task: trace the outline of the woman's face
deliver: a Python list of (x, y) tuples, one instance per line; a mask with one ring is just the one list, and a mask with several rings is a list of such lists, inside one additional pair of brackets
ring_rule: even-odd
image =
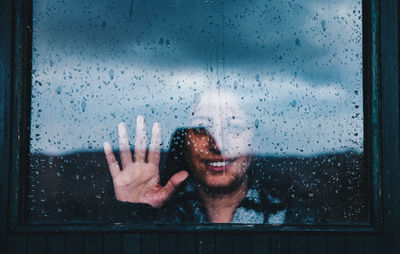
[(191, 126), (195, 128), (201, 127), (206, 129), (209, 134), (218, 148), (222, 155), (229, 157), (238, 157), (242, 155), (248, 155), (250, 152), (252, 143), (253, 133), (252, 127), (247, 116), (241, 107), (241, 101), (237, 97), (232, 94), (226, 93), (213, 93), (211, 94), (203, 95), (196, 105), (191, 115)]
[(251, 159), (249, 155), (253, 134), (246, 115), (240, 106), (242, 102), (232, 94), (221, 92), (203, 95), (195, 106), (191, 116), (191, 125), (194, 127), (189, 129), (185, 139), (188, 153), (188, 162), (191, 167), (192, 174), (203, 184), (209, 187), (228, 188), (244, 181)]
[(244, 182), (246, 178), (246, 173), (251, 161), (251, 157), (248, 155), (242, 155), (235, 157), (227, 156), (222, 154), (212, 136), (203, 128), (196, 129), (189, 129), (185, 140), (187, 148), (187, 159), (189, 163), (191, 172), (195, 177), (199, 181), (206, 186), (215, 189), (228, 188), (235, 186)]

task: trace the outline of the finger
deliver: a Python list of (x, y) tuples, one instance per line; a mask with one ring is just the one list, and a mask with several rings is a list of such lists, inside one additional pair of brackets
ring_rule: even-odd
[(146, 134), (146, 129), (144, 120), (143, 116), (139, 115), (136, 120), (136, 128), (135, 147), (135, 162), (145, 162), (146, 150), (147, 143)]
[(173, 175), (166, 185), (164, 187), (162, 191), (164, 192), (167, 197), (170, 197), (177, 188), (188, 176), (189, 175), (187, 171), (181, 171)]
[(120, 168), (112, 150), (112, 146), (108, 142), (104, 142), (103, 147), (104, 145), (104, 151), (107, 161), (111, 175), (114, 179), (117, 176), (121, 173)]
[(160, 159), (160, 155), (161, 135), (161, 127), (160, 123), (156, 122), (153, 126), (152, 131), (151, 143), (150, 144), (148, 158), (148, 162), (158, 167)]
[(127, 127), (125, 123), (122, 122), (118, 124), (119, 146), (120, 148), (120, 156), (123, 170), (125, 168), (132, 163), (132, 157), (129, 144), (128, 136)]

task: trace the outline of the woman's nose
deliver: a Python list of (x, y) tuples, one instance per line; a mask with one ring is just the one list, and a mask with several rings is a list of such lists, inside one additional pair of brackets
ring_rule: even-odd
[(207, 145), (208, 143), (208, 150), (212, 153), (217, 154), (221, 154), (221, 152), (219, 148), (217, 143), (211, 135), (208, 135), (208, 140)]

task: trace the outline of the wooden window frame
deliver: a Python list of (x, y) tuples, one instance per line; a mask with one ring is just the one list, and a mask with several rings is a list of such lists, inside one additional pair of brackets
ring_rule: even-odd
[(88, 223), (71, 225), (63, 224), (48, 225), (44, 224), (29, 224), (24, 221), (24, 206), (25, 184), (29, 162), (31, 84), (32, 34), (32, 1), (15, 0), (13, 4), (13, 48), (12, 52), (10, 110), (10, 149), (9, 214), (8, 229), (13, 232), (60, 232), (87, 231), (91, 232), (108, 231), (116, 231), (120, 232), (131, 231), (145, 232), (164, 231), (172, 232), (193, 231), (214, 231), (291, 232), (382, 232), (383, 228), (382, 183), (382, 105), (381, 88), (382, 78), (381, 71), (380, 0), (362, 0), (363, 68), (364, 130), (365, 163), (368, 171), (369, 211), (369, 224), (351, 224), (332, 226), (313, 226), (309, 225), (289, 226), (275, 226), (259, 224), (255, 225), (221, 224), (179, 225), (159, 225), (125, 224), (117, 225)]

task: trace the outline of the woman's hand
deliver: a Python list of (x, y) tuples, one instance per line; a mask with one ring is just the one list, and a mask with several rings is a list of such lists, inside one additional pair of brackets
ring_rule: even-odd
[(119, 123), (118, 129), (120, 152), (120, 157), (122, 165), (122, 172), (118, 163), (115, 158), (111, 145), (107, 142), (104, 143), (104, 150), (113, 182), (116, 197), (119, 201), (137, 203), (143, 203), (148, 204), (155, 208), (163, 206), (167, 200), (171, 198), (176, 189), (188, 176), (188, 171), (181, 171), (172, 176), (164, 187), (159, 184), (160, 179), (159, 174), (160, 150), (161, 138), (161, 127), (159, 123), (154, 123), (152, 130), (152, 136), (146, 163), (146, 153), (147, 143), (145, 122), (143, 116), (138, 116), (136, 120), (136, 133), (134, 155), (134, 160), (133, 162), (128, 140), (127, 127), (125, 123)]

